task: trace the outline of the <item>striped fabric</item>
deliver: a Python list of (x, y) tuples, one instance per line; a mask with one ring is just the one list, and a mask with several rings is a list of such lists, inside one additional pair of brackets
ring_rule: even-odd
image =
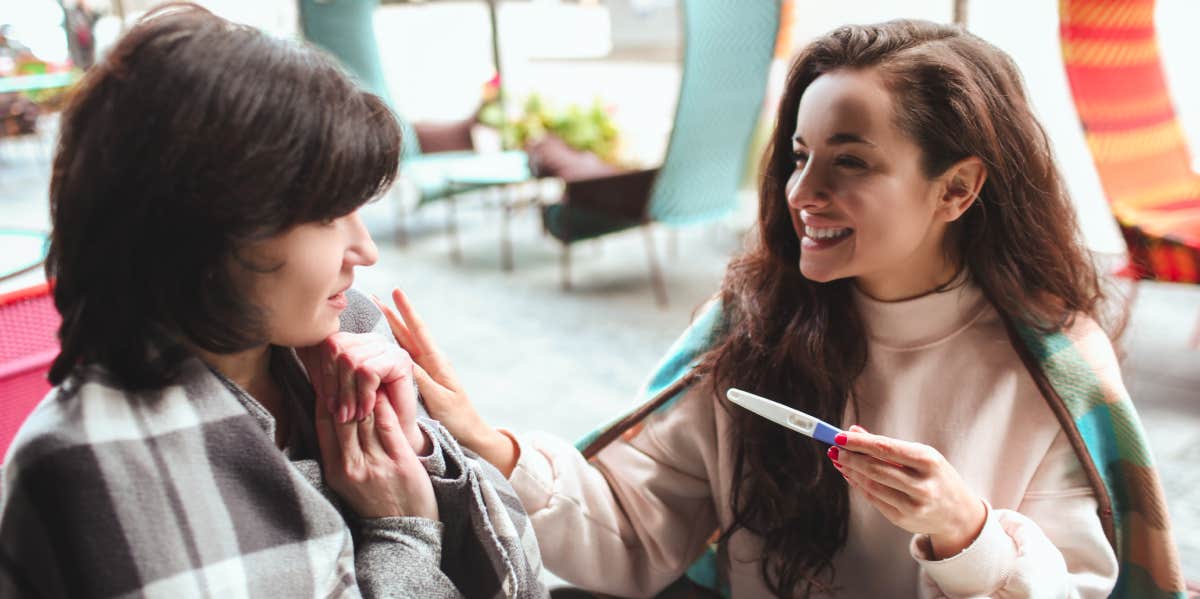
[(1084, 446), (1080, 458), (1090, 472), (1101, 506), (1101, 516), (1120, 563), (1120, 572), (1113, 596), (1134, 598), (1185, 597), (1185, 585), (1176, 548), (1171, 537), (1166, 503), (1144, 430), (1118, 372), (1110, 372), (1096, 366), (1090, 356), (1108, 350), (1109, 341), (1105, 333), (1094, 325), (1047, 335), (1031, 329), (1020, 329), (1016, 335), (1022, 343), (1018, 350), (1032, 357), (1034, 378), (1047, 382), (1052, 389), (1042, 389), (1058, 414), (1063, 406), (1072, 427), (1063, 428)]
[[(240, 387), (194, 357), (182, 362), (177, 380), (163, 388), (134, 392), (119, 388), (99, 366), (81, 367), (42, 401), (26, 421), (6, 457), (0, 482), (0, 597), (235, 597), (273, 599), (280, 597), (379, 597), (543, 599), (549, 595), (540, 579), (540, 553), (532, 527), (517, 495), (500, 472), (463, 448), (437, 422), (421, 417), (419, 424), (434, 445), (429, 456), (420, 458), (432, 481), (442, 522), (417, 517), (357, 518), (325, 484), (312, 413), (314, 398), (305, 373), (291, 348), (272, 351), (272, 371), (284, 386), (283, 398), (292, 411), (295, 425), (285, 451), (275, 447), (275, 418)], [(342, 330), (391, 335), (377, 308), (362, 294), (350, 289)]]
[[(1067, 433), (1074, 441), (1076, 451), (1090, 478), (1101, 507), (1101, 519), (1120, 563), (1120, 574), (1112, 598), (1183, 598), (1186, 594), (1177, 552), (1171, 536), (1165, 501), (1142, 426), (1118, 373), (1101, 369), (1102, 360), (1092, 359), (1112, 350), (1105, 332), (1089, 321), (1064, 332), (1045, 334), (1029, 329), (1012, 329), (1014, 344)], [(721, 321), (720, 305), (715, 303), (705, 310), (669, 351), (652, 376), (640, 403), (633, 409), (577, 442), (577, 447), (589, 459), (614, 439), (635, 434), (648, 414), (669, 409), (695, 379), (693, 367), (712, 344)], [(729, 597), (728, 588), (721, 584), (715, 550), (711, 548), (685, 575), (694, 582)]]
[(1134, 278), (1200, 284), (1200, 175), (1192, 170), (1185, 136), (1174, 110), (1161, 63), (1154, 21), (1155, 0), (1060, 0), (1060, 40), (1070, 87), (1103, 188), (1128, 245), (1131, 263), (1127, 273)]

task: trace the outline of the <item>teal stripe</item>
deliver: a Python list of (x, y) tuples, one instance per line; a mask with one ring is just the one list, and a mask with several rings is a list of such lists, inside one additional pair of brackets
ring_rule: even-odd
[(1120, 571), (1115, 588), (1110, 597), (1117, 599), (1186, 599), (1186, 593), (1182, 591), (1165, 591), (1159, 588), (1147, 570), (1140, 566), (1129, 562), (1122, 562)]
[(685, 572), (688, 579), (702, 587), (719, 592), (722, 596), (728, 598), (732, 597), (731, 590), (727, 584), (722, 584), (720, 580), (718, 558), (715, 545), (711, 545), (706, 550)]
[(719, 303), (713, 302), (673, 344), (651, 377), (645, 392), (645, 399), (653, 397), (677, 381), (690, 371), (695, 361), (709, 346), (713, 332), (720, 322), (721, 311)]

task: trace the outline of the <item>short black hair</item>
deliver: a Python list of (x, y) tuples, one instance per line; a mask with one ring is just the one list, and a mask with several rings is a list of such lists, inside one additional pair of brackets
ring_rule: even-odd
[(174, 379), (180, 359), (151, 360), (161, 337), (183, 340), (214, 353), (230, 353), (265, 343), (261, 314), (236, 283), (228, 265), (240, 248), (303, 223), (323, 221), (346, 215), (387, 190), (397, 173), (401, 148), (400, 128), (385, 102), (354, 84), (332, 58), (316, 49), (229, 22), (194, 4), (170, 4), (152, 11), (126, 34), (103, 61), (88, 71), (64, 109), (50, 187), (52, 234), (45, 272), (54, 282), (54, 300), (63, 318), (60, 330), (61, 352), (50, 368), (50, 382), (60, 385), (79, 364), (98, 364), (129, 390), (161, 387)]

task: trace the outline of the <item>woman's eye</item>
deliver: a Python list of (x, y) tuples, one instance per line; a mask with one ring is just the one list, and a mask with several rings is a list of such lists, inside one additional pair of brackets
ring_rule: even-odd
[(792, 151), (792, 158), (794, 163), (800, 164), (806, 162), (808, 158), (808, 154), (806, 152), (796, 151)]
[(862, 160), (856, 157), (847, 155), (837, 157), (836, 165), (850, 168), (863, 169), (867, 168), (867, 164)]

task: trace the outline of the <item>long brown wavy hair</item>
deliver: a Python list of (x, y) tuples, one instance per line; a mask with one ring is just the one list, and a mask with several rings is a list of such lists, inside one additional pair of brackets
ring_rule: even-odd
[[(810, 44), (793, 62), (778, 111), (775, 129), (763, 160), (757, 239), (729, 267), (721, 292), (723, 310), (718, 339), (698, 368), (719, 398), (732, 386), (775, 398), (831, 423), (841, 422), (855, 382), (868, 358), (863, 326), (853, 305), (850, 279), (819, 283), (804, 279), (798, 267), (801, 249), (786, 203), (785, 184), (795, 168), (790, 148), (799, 102), (809, 85), (823, 74), (842, 69), (878, 69), (892, 96), (895, 124), (921, 147), (923, 175), (934, 178), (965, 157), (979, 157), (989, 175), (974, 205), (954, 224), (947, 237), (948, 247), (1001, 314), (1014, 323), (1050, 331), (1067, 325), (1077, 313), (1095, 317), (1103, 294), (1095, 266), (1079, 239), (1074, 210), (1053, 159), (1047, 136), (1031, 112), (1019, 72), (1011, 59), (996, 47), (957, 27), (917, 21), (896, 21), (875, 25), (842, 27)], [(764, 538), (760, 571), (774, 593), (784, 598), (827, 588), (834, 577), (832, 562), (848, 537), (849, 496), (846, 484), (824, 456), (820, 445), (726, 403), (737, 440), (732, 492), (733, 521), (721, 540), (743, 529)]]

